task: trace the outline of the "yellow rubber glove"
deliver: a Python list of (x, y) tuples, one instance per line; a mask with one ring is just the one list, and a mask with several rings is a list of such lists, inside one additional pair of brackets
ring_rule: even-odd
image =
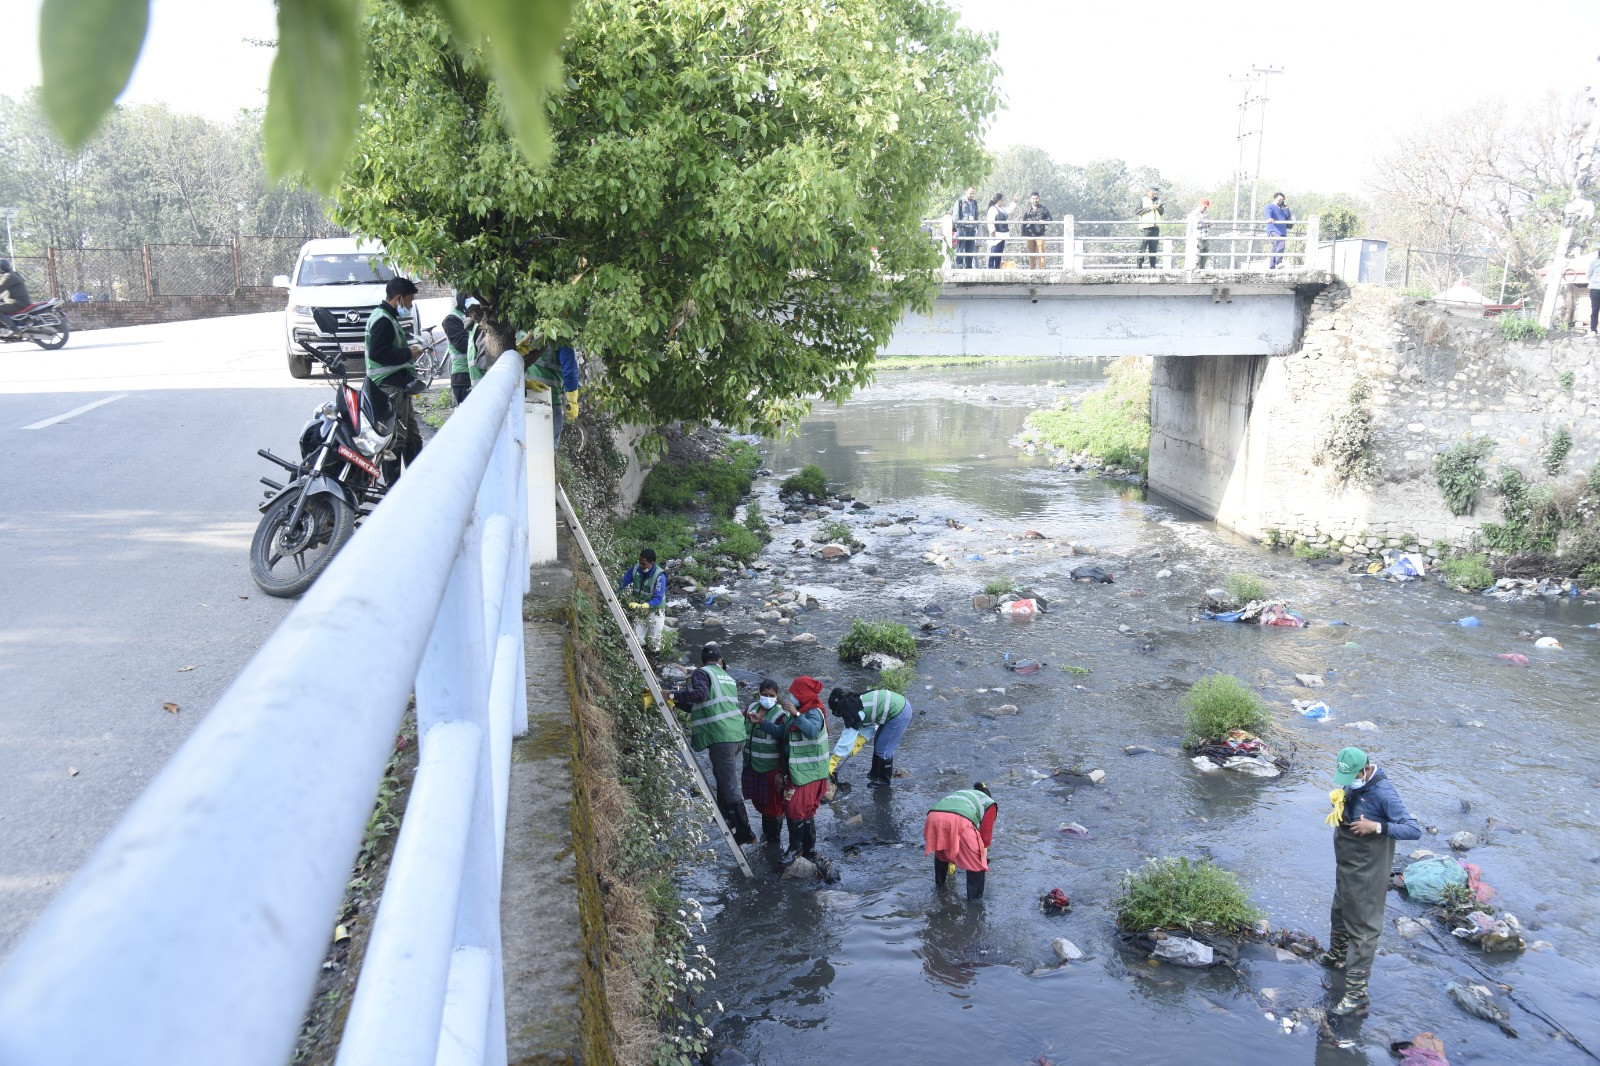
[(528, 378), (525, 381), (525, 387), (530, 391), (537, 393), (543, 393), (549, 391), (549, 385), (536, 379)]
[(1346, 797), (1345, 789), (1333, 789), (1328, 794), (1332, 809), (1325, 820), (1325, 825), (1336, 828), (1342, 823)]
[(565, 393), (564, 404), (565, 417), (568, 421), (575, 420), (579, 417), (579, 390), (574, 389)]

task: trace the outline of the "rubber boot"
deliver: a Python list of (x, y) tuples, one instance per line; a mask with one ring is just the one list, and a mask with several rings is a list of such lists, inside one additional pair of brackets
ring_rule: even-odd
[(986, 877), (986, 871), (967, 871), (966, 876), (966, 898), (970, 901), (980, 900), (983, 894)]
[(783, 826), (781, 817), (762, 814), (762, 837), (765, 842), (771, 844), (781, 843)]
[(851, 790), (852, 786), (850, 782), (840, 780), (836, 771), (830, 773), (829, 778), (834, 787), (836, 794), (841, 795), (847, 793)]
[(869, 785), (878, 783), (880, 779), (883, 760), (880, 756), (874, 753), (871, 759), (871, 765), (867, 778)]
[(803, 848), (801, 823), (793, 819), (786, 819), (788, 835), (788, 846), (778, 860), (780, 864), (785, 867), (789, 866), (801, 855)]
[(891, 784), (893, 775), (893, 759), (878, 759), (874, 758), (878, 765), (879, 776), (871, 784), (888, 788)]
[(1343, 932), (1330, 932), (1328, 949), (1314, 956), (1314, 961), (1327, 968), (1337, 971), (1344, 970), (1348, 935)]
[(936, 889), (943, 887), (946, 882), (948, 873), (948, 864), (945, 860), (941, 859), (936, 856), (933, 861), (934, 867), (934, 883)]
[(738, 805), (724, 812), (724, 816), (733, 832), (735, 844), (742, 846), (755, 842), (757, 837), (750, 827), (746, 810), (742, 802)]
[(1369, 971), (1348, 970), (1345, 976), (1345, 991), (1343, 996), (1329, 1013), (1341, 1017), (1365, 1016), (1368, 1012), (1370, 1007), (1370, 999), (1368, 991)]
[(816, 846), (817, 836), (814, 818), (808, 818), (802, 824), (802, 856), (815, 863), (817, 859)]

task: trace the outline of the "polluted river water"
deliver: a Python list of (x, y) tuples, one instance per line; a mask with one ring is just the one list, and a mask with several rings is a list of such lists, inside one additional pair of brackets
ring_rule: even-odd
[[(683, 890), (702, 902), (716, 975), (706, 992), (723, 1006), (713, 1044), (756, 1063), (1388, 1063), (1391, 1043), (1429, 1029), (1445, 1040), (1451, 1063), (1585, 1063), (1600, 1053), (1600, 841), (1597, 829), (1600, 649), (1599, 606), (1565, 599), (1506, 604), (1424, 583), (1396, 585), (1270, 552), (1122, 482), (1065, 471), (1007, 445), (1031, 408), (1088, 391), (1102, 379), (1099, 361), (1044, 361), (885, 373), (842, 406), (820, 405), (790, 439), (760, 444), (772, 477), (758, 480), (756, 498), (773, 527), (763, 571), (735, 582), (732, 597), (681, 617), (680, 648), (718, 639), (739, 676), (821, 676), (862, 691), (876, 673), (836, 661), (834, 646), (855, 617), (939, 624), (920, 635), (912, 721), (897, 756), (893, 789), (867, 788), (868, 750), (840, 767), (851, 788), (817, 814), (818, 849), (840, 875), (834, 883), (780, 880), (763, 846), (747, 848), (758, 877), (746, 882), (721, 855), (687, 873)], [(1333, 882), (1332, 838), (1324, 824), (1335, 752), (1349, 743), (1364, 747), (1387, 772), (1425, 833), (1396, 849), (1451, 853), (1445, 838), (1465, 828), (1485, 841), (1467, 854), (1539, 950), (1491, 955), (1456, 941), (1417, 904), (1391, 891), (1368, 1019), (1319, 1026), (1316, 1012), (1331, 1006), (1324, 969), (1261, 944), (1247, 946), (1236, 969), (1156, 966), (1118, 944), (1113, 905), (1120, 876), (1154, 856), (1208, 858), (1234, 873), (1274, 926), (1326, 937)], [(1182, 692), (1213, 670), (1238, 675), (1272, 706), (1274, 748), (1294, 755), (1291, 770), (1271, 781), (1196, 771), (1183, 754)], [(958, 876), (936, 891), (920, 837), (925, 812), (944, 795), (983, 780), (1000, 805), (984, 898), (969, 904)], [(1203, 592), (1236, 571), (1256, 574), (1312, 624), (1303, 630), (1199, 620)], [(780, 525), (776, 482), (809, 462), (872, 510), (823, 511), (822, 519)], [(1007, 577), (1045, 596), (1049, 613), (1018, 622), (972, 608), (972, 594)], [(1463, 1012), (1444, 992), (1450, 980), (1490, 985), (1510, 1010), (1518, 1038)], [(819, 521), (845, 520), (868, 549), (841, 563), (811, 557)], [(787, 629), (754, 618), (775, 583), (819, 600)], [(1074, 584), (1067, 571), (1088, 561), (1112, 571), (1114, 584)], [(1067, 915), (1042, 914), (1039, 895), (1059, 886), (1074, 902)], [(1333, 708), (1325, 721), (1302, 719), (1290, 701), (1310, 697)], [(909, 519), (910, 535), (890, 536), (870, 523), (881, 516)], [(1005, 654), (1047, 664), (1027, 677), (1003, 669)], [(1393, 920), (1420, 917), (1429, 930), (1405, 940)], [(1051, 943), (1064, 936), (1085, 956), (1062, 964)], [(1538, 633), (1559, 636), (1563, 651), (1534, 649)], [(922, 561), (929, 549), (955, 560), (949, 569)], [(1314, 696), (1294, 675), (1325, 675)], [(1528, 655), (1527, 667), (1497, 659), (1509, 651)], [(1059, 831), (1069, 821), (1087, 828), (1088, 837)]]

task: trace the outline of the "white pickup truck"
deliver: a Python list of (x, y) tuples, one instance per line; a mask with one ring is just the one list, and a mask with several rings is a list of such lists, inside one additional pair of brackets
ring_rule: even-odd
[[(349, 237), (310, 240), (302, 247), (291, 274), (273, 278), (274, 285), (288, 290), (285, 323), (286, 356), (291, 377), (309, 378), (313, 362), (299, 342), (307, 341), (326, 355), (343, 357), (347, 370), (357, 374), (364, 366), (364, 330), (370, 311), (385, 298), (385, 283), (399, 273), (387, 260), (382, 244)], [(420, 317), (415, 309), (402, 322), (408, 336), (415, 336), (420, 327)]]

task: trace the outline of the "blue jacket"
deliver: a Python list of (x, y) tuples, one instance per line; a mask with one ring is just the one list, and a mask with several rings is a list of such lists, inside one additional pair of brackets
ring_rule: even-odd
[(1344, 810), (1344, 825), (1348, 826), (1363, 816), (1381, 824), (1383, 834), (1397, 840), (1415, 840), (1420, 838), (1421, 831), (1415, 820), (1406, 808), (1383, 769), (1379, 767), (1366, 785), (1358, 790), (1346, 789), (1346, 802)]
[(820, 709), (814, 708), (802, 714), (791, 714), (780, 725), (768, 720), (755, 724), (755, 728), (770, 736), (781, 738), (792, 728), (807, 740), (815, 739), (824, 730), (824, 718)]
[(1288, 231), (1287, 223), (1292, 220), (1292, 213), (1287, 207), (1278, 205), (1275, 200), (1266, 205), (1265, 217), (1268, 221), (1267, 234), (1274, 236), (1285, 236)]
[[(666, 592), (666, 576), (663, 568), (657, 564), (653, 582), (646, 571), (645, 578), (646, 582), (652, 589), (650, 598), (646, 602), (652, 609), (662, 607)], [(625, 593), (633, 588), (638, 569), (637, 564), (628, 568), (623, 575), (617, 589), (618, 593)]]

